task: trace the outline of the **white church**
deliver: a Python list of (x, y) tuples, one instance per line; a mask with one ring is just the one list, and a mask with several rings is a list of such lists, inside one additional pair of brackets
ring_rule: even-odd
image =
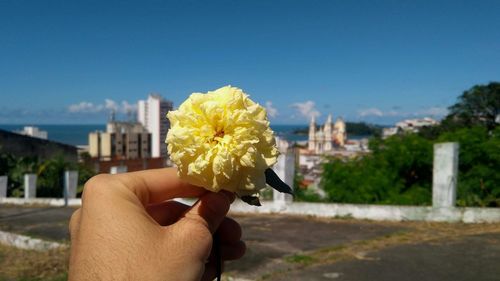
[(323, 127), (317, 128), (316, 122), (314, 116), (312, 116), (309, 127), (308, 150), (316, 154), (322, 154), (333, 150), (336, 148), (343, 148), (347, 139), (346, 129), (346, 125), (343, 119), (339, 117), (333, 125), (331, 113), (327, 119)]

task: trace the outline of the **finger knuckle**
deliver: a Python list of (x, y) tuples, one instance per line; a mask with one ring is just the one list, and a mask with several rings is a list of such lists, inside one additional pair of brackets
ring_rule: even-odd
[(105, 188), (101, 188), (108, 183), (110, 176), (110, 175), (103, 174), (99, 174), (91, 178), (85, 183), (82, 195), (82, 199), (95, 196), (97, 194), (103, 193), (101, 192), (105, 190)]

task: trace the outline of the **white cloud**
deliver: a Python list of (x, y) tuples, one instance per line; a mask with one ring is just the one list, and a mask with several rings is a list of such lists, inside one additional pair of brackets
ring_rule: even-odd
[(358, 110), (358, 116), (363, 117), (371, 117), (369, 116), (380, 117), (425, 117), (429, 116), (434, 117), (440, 117), (445, 116), (448, 112), (447, 108), (439, 107), (431, 107), (423, 109), (418, 111), (412, 112), (405, 112), (393, 110), (383, 111), (379, 109), (374, 107), (375, 108), (370, 108)]
[(374, 116), (380, 117), (384, 116), (384, 114), (380, 109), (376, 108), (369, 108), (367, 109), (363, 109), (358, 111), (358, 115), (361, 117)]
[(68, 108), (68, 111), (72, 113), (93, 113), (102, 111), (103, 107), (102, 105), (94, 105), (93, 103), (84, 101), (77, 104), (70, 105)]
[(439, 107), (431, 107), (417, 112), (414, 114), (418, 115), (422, 115), (439, 116), (444, 116), (448, 114), (448, 110), (447, 108)]
[(309, 100), (301, 103), (295, 103), (291, 105), (291, 107), (296, 109), (300, 115), (309, 119), (310, 118), (314, 116), (314, 117), (318, 117), (322, 114), (315, 108), (315, 104), (314, 102)]
[(118, 113), (126, 113), (137, 110), (137, 104), (131, 104), (127, 101), (123, 101), (119, 103), (111, 99), (105, 99), (103, 104), (94, 104), (90, 102), (83, 101), (79, 103), (75, 104), (69, 105), (67, 109), (69, 113), (93, 113), (108, 112), (112, 110)]
[(104, 107), (109, 110), (115, 110), (113, 111), (118, 112), (118, 104), (114, 101), (110, 99), (105, 99), (105, 103)]
[(121, 106), (122, 111), (123, 109), (123, 113), (133, 112), (137, 111), (137, 104), (130, 104), (126, 101), (122, 101)]
[(277, 116), (278, 114), (278, 110), (274, 107), (273, 106), (271, 101), (266, 101), (265, 106), (266, 110), (268, 115), (273, 118)]

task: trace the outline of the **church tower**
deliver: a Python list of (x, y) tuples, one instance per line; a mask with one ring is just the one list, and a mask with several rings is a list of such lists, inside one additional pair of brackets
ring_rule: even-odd
[(346, 126), (346, 125), (344, 121), (340, 116), (336, 121), (334, 125), (334, 136), (334, 140), (337, 145), (343, 148), (347, 139)]
[(324, 141), (323, 150), (325, 151), (329, 151), (333, 149), (333, 127), (332, 118), (331, 114), (329, 114), (325, 124), (324, 127)]
[(316, 145), (316, 126), (314, 114), (312, 117), (311, 115), (311, 120), (309, 126), (309, 132), (308, 145), (308, 149), (311, 151), (315, 151)]

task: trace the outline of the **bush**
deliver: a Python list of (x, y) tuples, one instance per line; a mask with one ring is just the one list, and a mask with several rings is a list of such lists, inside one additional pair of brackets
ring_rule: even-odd
[(373, 151), (371, 155), (349, 161), (333, 159), (324, 165), (323, 179), (321, 185), (328, 195), (329, 201), (347, 203), (394, 204), (429, 205), (431, 201), (432, 157), (432, 143), (427, 140), (416, 135), (406, 135), (404, 136), (394, 136), (384, 141), (377, 139), (373, 139), (370, 144)]
[(438, 139), (439, 142), (453, 141), (460, 143), (459, 162), (459, 169), (457, 193), (457, 204), (461, 206), (469, 206), (496, 207), (500, 206), (500, 126), (489, 132), (486, 128), (477, 126), (478, 127), (464, 128), (451, 132), (443, 133)]
[(23, 184), (24, 186), (24, 174), (29, 173), (33, 173), (37, 174), (37, 197), (52, 197), (59, 198), (63, 197), (64, 177), (65, 170), (77, 170), (79, 174), (78, 183), (78, 192), (80, 195), (84, 184), (89, 178), (96, 174), (91, 168), (79, 163), (79, 164), (67, 162), (62, 155), (41, 162), (35, 157), (15, 157), (6, 153), (0, 153), (0, 175), (8, 175), (8, 184), (7, 195), (10, 197), (22, 197), (24, 194)]
[(330, 202), (414, 205), (430, 205), (432, 200), (432, 176), (433, 144), (440, 142), (456, 142), (460, 143), (459, 162), (459, 172), (457, 196), (457, 205), (462, 206), (483, 206), (496, 207), (500, 206), (500, 150), (500, 127), (490, 132), (484, 127), (472, 127), (441, 133), (434, 141), (417, 134), (409, 134), (391, 137), (385, 140), (377, 139), (372, 139), (369, 146), (373, 151), (371, 155), (349, 161), (334, 159), (325, 164), (322, 182), (322, 187), (328, 194)]

